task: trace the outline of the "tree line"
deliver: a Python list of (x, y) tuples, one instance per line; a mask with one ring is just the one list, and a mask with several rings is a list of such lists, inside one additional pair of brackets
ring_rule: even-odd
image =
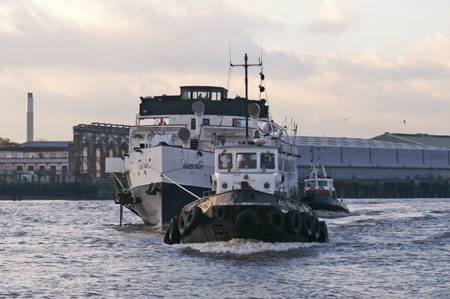
[(8, 147), (17, 146), (19, 143), (11, 141), (9, 138), (0, 137), (0, 147)]

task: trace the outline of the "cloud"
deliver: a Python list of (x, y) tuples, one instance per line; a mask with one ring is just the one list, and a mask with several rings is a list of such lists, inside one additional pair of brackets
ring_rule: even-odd
[[(259, 42), (252, 39), (263, 31), (283, 32), (285, 25), (266, 16), (249, 14), (223, 2), (194, 1), (81, 1), (61, 8), (54, 1), (44, 0), (37, 2), (8, 2), (8, 8), (0, 12), (8, 18), (0, 18), (0, 28), (16, 28), (0, 31), (0, 57), (6, 57), (0, 66), (0, 100), (3, 108), (0, 112), (0, 136), (19, 141), (25, 140), (25, 104), (27, 92), (35, 92), (36, 136), (50, 140), (72, 140), (72, 127), (79, 123), (102, 122), (132, 124), (139, 105), (139, 96), (167, 94), (178, 94), (180, 85), (227, 85), (228, 53), (228, 38), (232, 37), (232, 59), (234, 63), (242, 63), (244, 53), (248, 53), (251, 63), (257, 62), (260, 53)], [(450, 35), (436, 33), (420, 42), (407, 46), (399, 57), (390, 58), (375, 50), (356, 52), (316, 54), (270, 46), (263, 49), (267, 95), (272, 115), (279, 121), (291, 116), (300, 123), (301, 134), (306, 135), (362, 137), (372, 137), (386, 131), (395, 131), (399, 122), (406, 118), (407, 126), (401, 127), (409, 133), (423, 132), (448, 134), (448, 114), (450, 103)], [(332, 2), (327, 2), (329, 7), (317, 20), (327, 19), (342, 24), (353, 24), (351, 14), (344, 12)], [(243, 70), (233, 68), (229, 96), (243, 95)], [(251, 68), (249, 94), (251, 98), (258, 98), (259, 69)], [(344, 123), (337, 120), (352, 117)]]
[(339, 34), (346, 31), (351, 27), (359, 22), (359, 17), (355, 13), (343, 10), (335, 1), (326, 1), (323, 7), (320, 7), (319, 12), (315, 20), (309, 24), (303, 27), (303, 31), (307, 33), (317, 34), (332, 35)]

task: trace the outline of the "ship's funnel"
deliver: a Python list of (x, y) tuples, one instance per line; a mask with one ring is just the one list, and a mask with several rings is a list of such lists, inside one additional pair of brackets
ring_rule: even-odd
[(33, 117), (34, 119), (33, 113), (34, 115), (33, 102), (33, 95), (32, 93), (28, 93), (27, 106), (27, 142), (29, 142), (33, 141), (34, 137), (33, 138), (34, 132), (34, 127), (33, 123), (34, 121)]
[(203, 116), (205, 105), (200, 101), (195, 101), (192, 105), (192, 109), (195, 114), (196, 120), (196, 127), (195, 132), (198, 139), (201, 131), (201, 127), (203, 120)]
[(259, 105), (255, 103), (253, 103), (248, 106), (248, 113), (250, 114), (251, 122), (251, 126), (253, 129), (257, 129), (258, 127), (258, 121), (260, 109)]
[(184, 148), (190, 148), (190, 132), (189, 130), (185, 128), (181, 128), (178, 132), (178, 136), (181, 140)]

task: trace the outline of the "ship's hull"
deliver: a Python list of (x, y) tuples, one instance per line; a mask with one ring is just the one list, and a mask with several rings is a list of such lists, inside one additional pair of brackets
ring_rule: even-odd
[(303, 197), (301, 201), (312, 208), (314, 210), (319, 210), (339, 212), (344, 212), (348, 213), (349, 211), (348, 206), (341, 200), (324, 195), (317, 193)]
[[(198, 199), (188, 193), (175, 184), (160, 182), (132, 188), (131, 191), (136, 203), (131, 204), (145, 224), (153, 226), (167, 226), (169, 223), (172, 217), (176, 216), (184, 206)], [(180, 185), (184, 188), (202, 198), (203, 192), (210, 190), (211, 189), (207, 188), (196, 186)]]
[(172, 219), (166, 234), (164, 241), (169, 244), (182, 243), (200, 243), (222, 241), (226, 241), (236, 238), (253, 239), (268, 242), (325, 242), (329, 239), (325, 222), (319, 222), (311, 208), (299, 202), (253, 190), (233, 190), (201, 199), (183, 208), (179, 216)]
[[(213, 153), (172, 146), (162, 145), (141, 149), (129, 154), (125, 161), (128, 180), (133, 201), (131, 205), (136, 211), (145, 224), (156, 226), (167, 226), (171, 218), (175, 216), (180, 211), (182, 207), (198, 198), (203, 196), (203, 192), (211, 190), (211, 176), (214, 171), (214, 157)], [(189, 192), (192, 193), (199, 197), (192, 196)]]

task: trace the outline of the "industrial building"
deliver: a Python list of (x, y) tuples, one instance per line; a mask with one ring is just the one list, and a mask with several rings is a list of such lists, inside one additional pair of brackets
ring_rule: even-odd
[(305, 178), (309, 175), (310, 169), (313, 163), (325, 166), (329, 176), (335, 179), (335, 183), (339, 196), (344, 197), (450, 197), (450, 148), (441, 146), (431, 146), (414, 142), (395, 142), (370, 139), (315, 137), (297, 137), (301, 157), (298, 164), (300, 179)]
[(70, 142), (64, 141), (60, 142), (56, 141), (45, 141), (41, 142), (30, 141), (17, 146), (0, 148), (0, 182), (10, 182), (20, 180), (24, 182), (36, 182), (67, 181), (69, 160), (69, 146)]
[(91, 178), (100, 177), (104, 177), (105, 173), (105, 161), (106, 157), (119, 157), (128, 152), (128, 143), (129, 125), (110, 124), (94, 122), (90, 124), (80, 124), (73, 127), (73, 143), (71, 149), (71, 156), (69, 168), (73, 171), (75, 175), (86, 175)]

